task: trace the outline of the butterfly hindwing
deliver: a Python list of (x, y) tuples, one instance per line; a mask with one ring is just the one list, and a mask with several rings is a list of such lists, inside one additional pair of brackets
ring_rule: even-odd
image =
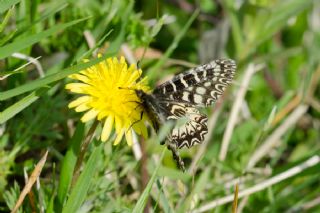
[(207, 116), (199, 112), (196, 108), (191, 105), (181, 103), (171, 102), (160, 102), (160, 106), (163, 112), (163, 114), (166, 113), (166, 120), (179, 120), (181, 123), (177, 122), (177, 125), (172, 131), (168, 138), (170, 142), (175, 144), (178, 149), (182, 148), (185, 146), (189, 148), (190, 147), (203, 141), (205, 136), (208, 131), (207, 126)]
[[(173, 157), (177, 163), (178, 167), (184, 171), (185, 171), (184, 163), (182, 159), (179, 155), (178, 149), (182, 148), (185, 146), (189, 148), (194, 145), (203, 142), (204, 138), (208, 131), (207, 124), (207, 116), (199, 112), (194, 106), (186, 104), (176, 102), (172, 101), (159, 101), (158, 104), (158, 108), (159, 118), (163, 118), (167, 121), (174, 120), (176, 125), (171, 132), (167, 137), (167, 148), (172, 151)], [(161, 123), (162, 121), (158, 121)]]

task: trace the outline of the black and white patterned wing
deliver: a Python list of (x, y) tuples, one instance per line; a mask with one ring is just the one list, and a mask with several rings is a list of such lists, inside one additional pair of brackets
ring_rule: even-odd
[(208, 131), (207, 126), (207, 116), (199, 112), (196, 108), (191, 105), (180, 103), (174, 102), (161, 102), (159, 103), (161, 110), (165, 116), (167, 120), (180, 120), (180, 125), (178, 121), (176, 128), (175, 126), (168, 138), (171, 143), (175, 144), (176, 148), (183, 148), (184, 146), (188, 148), (194, 145), (203, 142), (204, 138)]
[(236, 65), (234, 61), (230, 59), (219, 59), (211, 62), (194, 68), (180, 74), (176, 76), (172, 79), (159, 86), (154, 90), (153, 94), (161, 98), (174, 101), (196, 106), (209, 106), (219, 98), (223, 93), (225, 89), (231, 82), (235, 73)]

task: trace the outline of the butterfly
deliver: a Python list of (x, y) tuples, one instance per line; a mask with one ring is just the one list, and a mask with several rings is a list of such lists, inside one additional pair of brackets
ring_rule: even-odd
[(203, 65), (196, 67), (177, 75), (170, 80), (156, 87), (151, 94), (145, 92), (141, 90), (134, 90), (141, 102), (143, 109), (143, 113), (146, 113), (149, 118), (156, 133), (158, 132), (162, 124), (168, 121), (176, 121), (183, 118), (183, 125), (175, 126), (167, 137), (166, 141), (160, 144), (166, 144), (168, 149), (172, 151), (173, 156), (179, 168), (185, 171), (184, 163), (177, 150), (185, 147), (189, 148), (204, 141), (205, 136), (208, 132), (207, 121), (207, 116), (199, 111), (198, 108), (211, 106), (222, 95), (225, 89), (231, 82), (234, 76), (236, 69), (236, 62), (230, 59), (218, 59)]

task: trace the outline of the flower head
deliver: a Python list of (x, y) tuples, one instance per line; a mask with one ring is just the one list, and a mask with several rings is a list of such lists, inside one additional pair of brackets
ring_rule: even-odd
[(83, 123), (93, 119), (96, 119), (103, 122), (103, 126), (101, 136), (101, 140), (104, 141), (108, 140), (114, 126), (115, 127), (116, 137), (114, 144), (118, 144), (125, 134), (128, 145), (132, 145), (133, 138), (132, 131), (133, 131), (146, 137), (147, 131), (145, 124), (146, 117), (145, 116), (141, 119), (143, 109), (139, 103), (140, 101), (136, 94), (135, 90), (142, 90), (147, 92), (148, 88), (146, 84), (146, 79), (139, 80), (142, 73), (141, 69), (138, 69), (133, 65), (128, 66), (123, 57), (121, 57), (119, 61), (117, 58), (109, 58), (93, 66), (79, 72), (80, 73), (69, 75), (70, 78), (81, 81), (77, 83), (70, 83), (66, 85), (66, 88), (72, 92), (82, 94), (82, 96), (71, 102), (68, 106), (70, 108), (75, 108), (75, 112), (85, 112), (81, 119)]

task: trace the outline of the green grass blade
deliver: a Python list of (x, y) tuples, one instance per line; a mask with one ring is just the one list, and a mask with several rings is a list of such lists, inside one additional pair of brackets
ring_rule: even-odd
[(92, 153), (89, 158), (89, 159), (82, 172), (72, 191), (70, 196), (65, 205), (61, 213), (65, 213), (76, 212), (80, 207), (84, 201), (87, 195), (87, 193), (91, 184), (91, 180), (94, 173), (98, 164), (97, 163), (100, 159), (102, 155), (102, 149), (104, 145), (104, 143), (100, 143), (97, 147), (95, 147)]
[(43, 89), (38, 91), (33, 92), (27, 96), (10, 106), (0, 113), (0, 124), (2, 124), (6, 122), (6, 121), (10, 119), (23, 110), (37, 100), (44, 92), (45, 91), (47, 91), (47, 89)]
[(241, 52), (243, 49), (244, 40), (242, 32), (241, 26), (237, 12), (235, 8), (236, 6), (235, 7), (236, 2), (231, 0), (226, 0), (228, 1), (223, 1), (221, 2), (222, 4), (225, 8), (227, 13), (230, 20), (231, 27), (232, 31), (231, 34), (234, 41), (236, 52), (235, 56), (238, 57), (239, 57)]
[[(158, 191), (157, 196), (153, 195), (154, 198), (158, 200), (159, 198), (159, 201), (158, 201), (162, 208), (164, 213), (169, 213), (174, 212), (172, 208), (171, 209), (171, 205), (168, 199), (169, 198), (165, 196), (163, 189), (164, 186), (163, 185), (160, 181), (159, 178), (156, 182), (156, 184)], [(156, 212), (157, 208), (157, 206), (153, 206), (153, 211)]]
[(20, 0), (1, 0), (0, 3), (0, 14), (7, 10), (14, 5), (20, 2)]
[(122, 16), (122, 20), (120, 32), (118, 37), (111, 43), (109, 48), (108, 49), (108, 50), (113, 52), (119, 49), (123, 42), (125, 38), (126, 34), (126, 30), (128, 22), (128, 16), (129, 18), (133, 8), (133, 1), (131, 0), (128, 5), (123, 14), (126, 14)]
[(52, 6), (48, 6), (48, 9), (42, 12), (41, 17), (38, 18), (32, 22), (19, 28), (17, 32), (15, 33), (19, 36), (15, 37), (18, 39), (20, 35), (23, 36), (24, 32), (28, 30), (30, 28), (34, 26), (38, 23), (42, 22), (50, 17), (51, 17), (64, 9), (68, 6), (68, 3), (62, 2), (64, 3), (59, 2), (57, 3), (53, 3)]
[(184, 26), (178, 35), (176, 36), (171, 44), (164, 54), (151, 69), (150, 68), (148, 72), (148, 76), (151, 80), (152, 79), (158, 78), (157, 77), (160, 72), (157, 71), (160, 69), (160, 68), (170, 56), (177, 47), (179, 43), (198, 15), (199, 14), (199, 10), (195, 10), (191, 16), (188, 21)]
[(4, 92), (0, 92), (0, 101), (5, 100), (18, 95), (22, 94), (26, 92), (31, 91), (49, 84), (62, 79), (66, 77), (71, 74), (75, 73), (79, 71), (87, 68), (97, 63), (98, 63), (106, 58), (111, 56), (115, 54), (116, 53), (108, 53), (103, 56), (99, 58), (92, 59), (90, 62), (80, 64), (67, 68), (58, 73), (46, 76), (46, 77), (35, 80), (31, 82), (15, 88)]
[(158, 174), (161, 178), (161, 176), (166, 177), (172, 179), (180, 180), (184, 182), (190, 180), (191, 176), (187, 173), (183, 173), (183, 172), (179, 170), (166, 167), (162, 166), (159, 169)]
[(2, 59), (11, 55), (12, 53), (17, 52), (28, 47), (29, 47), (43, 39), (69, 27), (76, 24), (88, 19), (89, 18), (82, 18), (84, 19), (80, 19), (63, 24), (60, 24), (42, 32), (23, 38), (6, 45), (2, 47), (0, 47), (0, 59)]
[(0, 33), (2, 32), (4, 28), (7, 24), (14, 11), (14, 8), (10, 8), (7, 12), (4, 18), (3, 19), (2, 23), (0, 25)]
[[(140, 197), (137, 203), (132, 212), (135, 213), (143, 212), (144, 209), (147, 201), (149, 197), (151, 190), (152, 187), (156, 179), (157, 173), (161, 164), (159, 163), (155, 169), (146, 187)], [(166, 149), (165, 147), (161, 155), (159, 162), (161, 162), (164, 156)]]
[(24, 70), (20, 69), (18, 70), (8, 71), (4, 71), (0, 73), (0, 77), (5, 77), (3, 76), (9, 77), (5, 75), (11, 75), (20, 73), (25, 72)]
[(76, 60), (79, 61), (85, 58), (91, 57), (89, 56), (92, 55), (93, 52), (103, 44), (104, 41), (105, 43), (106, 38), (111, 34), (113, 30), (108, 31), (99, 41), (98, 41), (96, 45), (87, 51), (82, 55), (81, 55), (79, 59)]
[(263, 29), (259, 34), (255, 40), (257, 45), (266, 40), (276, 33), (277, 32), (283, 27), (287, 24), (288, 19), (297, 15), (304, 10), (310, 6), (311, 6), (314, 1), (312, 0), (307, 0), (303, 1), (299, 0), (292, 0), (288, 1), (279, 1), (279, 3), (271, 12), (270, 17), (267, 21), (264, 28)]
[(68, 192), (71, 182), (74, 169), (77, 159), (78, 154), (80, 150), (81, 142), (83, 141), (84, 135), (84, 124), (80, 122), (79, 122), (77, 126), (74, 134), (69, 143), (71, 145), (70, 146), (62, 162), (61, 171), (58, 189), (57, 198), (57, 206), (56, 210), (57, 212), (61, 212), (63, 206), (68, 194)]
[[(4, 78), (8, 78), (11, 75), (24, 72), (26, 71), (22, 68), (24, 68), (30, 64), (32, 63), (30, 62), (24, 64), (12, 71), (3, 71), (0, 73), (0, 77), (2, 77), (7, 76)], [(34, 59), (36, 60), (40, 58), (39, 56), (38, 58)]]
[(208, 182), (210, 175), (210, 169), (206, 169), (201, 175), (197, 181), (194, 187), (191, 192), (190, 192), (188, 196), (181, 207), (177, 212), (188, 212), (188, 211), (190, 208), (190, 206), (195, 195), (196, 195), (203, 191), (205, 187)]

